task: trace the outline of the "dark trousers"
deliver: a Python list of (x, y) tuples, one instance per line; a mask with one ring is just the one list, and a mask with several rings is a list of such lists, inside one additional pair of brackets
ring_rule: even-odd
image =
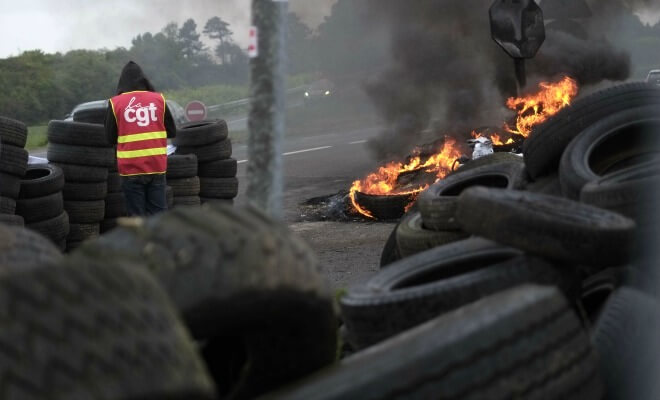
[(166, 176), (163, 174), (155, 175), (142, 175), (122, 177), (122, 188), (125, 196), (128, 216), (145, 216), (152, 215), (167, 210), (166, 193)]

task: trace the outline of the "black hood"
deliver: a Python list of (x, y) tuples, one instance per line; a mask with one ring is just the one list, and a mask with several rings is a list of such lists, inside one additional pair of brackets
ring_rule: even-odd
[(155, 91), (154, 87), (144, 74), (140, 66), (134, 62), (130, 60), (123, 69), (117, 87), (117, 94), (133, 91), (145, 90), (148, 91)]

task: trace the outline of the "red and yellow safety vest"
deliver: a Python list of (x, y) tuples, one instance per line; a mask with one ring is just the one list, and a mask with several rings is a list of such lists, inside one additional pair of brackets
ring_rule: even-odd
[(164, 121), (165, 109), (165, 100), (162, 94), (148, 91), (136, 91), (121, 94), (110, 99), (110, 103), (117, 123), (118, 132), (117, 155), (118, 171), (121, 176), (127, 176), (157, 174), (164, 174), (167, 169), (167, 135)]

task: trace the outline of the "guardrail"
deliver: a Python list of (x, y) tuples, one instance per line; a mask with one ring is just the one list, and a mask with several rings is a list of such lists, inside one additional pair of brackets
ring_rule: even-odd
[[(233, 111), (238, 110), (250, 104), (250, 98), (243, 99), (237, 100), (222, 104), (207, 106), (208, 113), (224, 113), (222, 114), (230, 113)], [(304, 86), (294, 87), (286, 91), (287, 96), (291, 96), (303, 93), (306, 87)]]

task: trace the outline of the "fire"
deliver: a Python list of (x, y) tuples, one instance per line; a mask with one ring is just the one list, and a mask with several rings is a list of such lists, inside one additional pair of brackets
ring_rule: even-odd
[[(455, 139), (446, 137), (442, 151), (424, 160), (418, 156), (406, 163), (392, 162), (378, 169), (378, 171), (369, 175), (365, 178), (354, 182), (350, 191), (350, 198), (353, 206), (360, 214), (373, 219), (372, 213), (362, 208), (357, 202), (355, 196), (356, 192), (372, 195), (403, 195), (418, 194), (430, 185), (425, 184), (413, 189), (409, 187), (401, 189), (399, 183), (401, 174), (413, 171), (422, 171), (435, 174), (436, 181), (443, 179), (453, 168), (455, 162), (461, 155)], [(517, 98), (509, 98), (506, 105), (517, 113), (515, 127), (511, 127), (505, 123), (503, 130), (509, 138), (505, 140), (500, 133), (489, 134), (490, 138), (494, 145), (501, 146), (516, 143), (515, 136), (519, 139), (529, 137), (534, 127), (542, 123), (568, 105), (578, 95), (578, 87), (577, 82), (569, 77), (565, 77), (557, 83), (541, 82), (537, 93)], [(472, 137), (477, 138), (485, 135), (480, 132), (472, 131)]]
[(577, 82), (569, 77), (565, 77), (561, 81), (554, 83), (542, 82), (539, 86), (541, 90), (538, 93), (516, 98), (509, 98), (507, 102), (507, 107), (513, 110), (517, 111), (516, 127), (512, 128), (507, 126), (507, 130), (512, 133), (528, 137), (534, 127), (542, 123), (565, 107), (569, 105), (574, 97), (578, 94), (578, 87)]
[(456, 140), (452, 138), (446, 137), (442, 150), (436, 154), (423, 161), (422, 156), (416, 156), (406, 163), (396, 162), (392, 162), (379, 168), (377, 172), (371, 174), (362, 180), (358, 180), (353, 183), (350, 192), (350, 199), (355, 209), (360, 213), (370, 218), (375, 218), (369, 211), (364, 209), (357, 204), (354, 193), (359, 192), (372, 195), (406, 195), (417, 194), (428, 188), (429, 184), (423, 185), (413, 188), (401, 189), (397, 189), (400, 175), (407, 172), (422, 171), (435, 174), (436, 181), (442, 179), (451, 171), (456, 159), (460, 157), (461, 153), (456, 144)]

